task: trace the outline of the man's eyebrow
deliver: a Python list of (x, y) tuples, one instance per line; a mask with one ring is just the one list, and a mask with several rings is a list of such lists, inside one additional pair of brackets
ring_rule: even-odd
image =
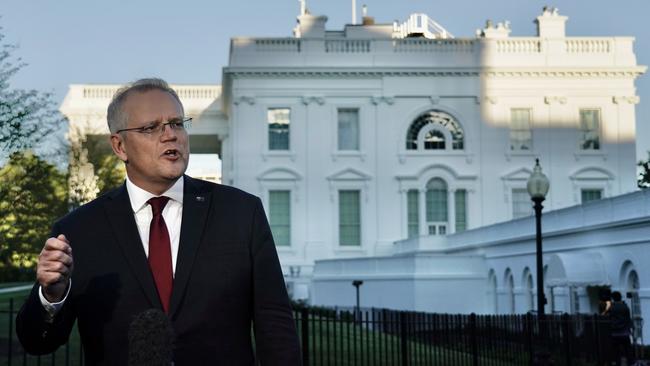
[(166, 121), (162, 118), (159, 118), (155, 120), (147, 122), (144, 123), (143, 126), (148, 126), (156, 124), (161, 123), (172, 121), (176, 121), (181, 120), (184, 118), (180, 116), (177, 117), (172, 117), (166, 120)]

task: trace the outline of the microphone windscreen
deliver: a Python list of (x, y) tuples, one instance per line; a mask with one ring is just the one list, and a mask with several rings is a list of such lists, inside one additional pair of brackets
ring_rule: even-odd
[(149, 309), (135, 316), (129, 327), (128, 333), (129, 355), (129, 366), (167, 366), (172, 365), (173, 355), (174, 332), (170, 321), (167, 315), (158, 309)]

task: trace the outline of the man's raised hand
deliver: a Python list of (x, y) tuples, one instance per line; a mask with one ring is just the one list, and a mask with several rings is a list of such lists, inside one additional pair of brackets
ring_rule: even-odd
[(53, 237), (47, 240), (44, 247), (39, 256), (37, 268), (37, 282), (41, 285), (45, 298), (50, 302), (58, 302), (62, 300), (65, 294), (73, 268), (73, 264), (72, 249), (65, 235), (61, 234), (55, 238)]

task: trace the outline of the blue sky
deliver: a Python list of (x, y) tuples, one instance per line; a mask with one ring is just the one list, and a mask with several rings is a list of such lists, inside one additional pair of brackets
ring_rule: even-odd
[[(30, 64), (13, 79), (14, 87), (33, 88), (53, 92), (57, 101), (61, 101), (67, 90), (67, 85), (75, 83), (121, 83), (145, 76), (158, 76), (174, 83), (220, 83), (222, 67), (227, 64), (230, 38), (234, 36), (290, 36), (299, 10), (298, 0), (241, 0), (237, 1), (205, 0), (166, 1), (162, 0), (56, 0), (0, 0), (0, 23), (7, 42), (18, 43), (20, 48), (17, 54)], [(473, 37), (476, 29), (483, 27), (487, 18), (496, 21), (510, 20), (514, 36), (532, 36), (535, 32), (534, 19), (545, 5), (557, 6), (561, 14), (569, 16), (567, 31), (568, 36), (636, 36), (635, 50), (639, 64), (648, 65), (650, 61), (650, 33), (647, 17), (650, 12), (650, 1), (646, 0), (563, 0), (552, 2), (533, 0), (456, 0), (452, 1), (416, 0), (357, 0), (358, 7), (365, 3), (377, 22), (384, 23), (406, 19), (410, 13), (421, 12), (428, 14), (457, 37)], [(637, 156), (642, 159), (650, 148), (650, 75), (643, 75), (636, 83), (641, 102), (637, 107)], [(339, 29), (351, 19), (351, 0), (307, 0), (307, 6), (313, 14), (328, 15), (328, 29)]]

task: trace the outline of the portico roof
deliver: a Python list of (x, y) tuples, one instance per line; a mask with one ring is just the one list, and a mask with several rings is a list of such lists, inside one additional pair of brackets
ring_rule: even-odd
[(559, 253), (551, 255), (548, 265), (546, 277), (546, 283), (550, 286), (554, 287), (575, 286), (591, 286), (606, 285), (610, 284), (605, 268), (604, 260), (601, 254), (596, 252), (583, 252), (579, 253)]

